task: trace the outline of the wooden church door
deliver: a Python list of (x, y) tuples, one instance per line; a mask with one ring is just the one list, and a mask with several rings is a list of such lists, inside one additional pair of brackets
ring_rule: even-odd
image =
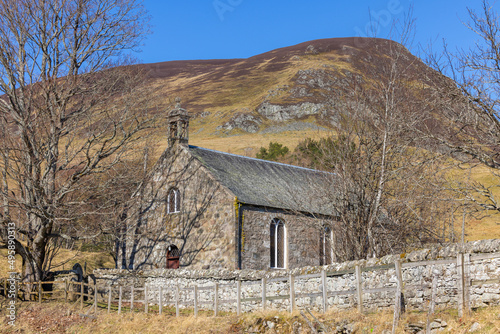
[(167, 250), (166, 268), (169, 269), (177, 269), (179, 268), (180, 260), (180, 252), (178, 248), (174, 245), (170, 245)]

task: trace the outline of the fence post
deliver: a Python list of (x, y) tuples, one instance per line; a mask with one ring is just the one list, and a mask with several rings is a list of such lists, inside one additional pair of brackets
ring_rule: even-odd
[(469, 299), (469, 289), (468, 270), (468, 266), (470, 262), (470, 254), (459, 253), (457, 256), (457, 269), (458, 277), (457, 281), (458, 297), (458, 309), (459, 317), (462, 317), (468, 315), (470, 306)]
[(39, 302), (41, 305), (42, 301), (42, 285), (40, 280), (38, 283), (38, 288)]
[(458, 314), (460, 318), (463, 317), (463, 286), (463, 254), (459, 253), (457, 255), (457, 289), (458, 295), (457, 302)]
[(134, 296), (134, 287), (132, 284), (131, 289), (131, 294), (130, 305), (131, 303), (130, 308), (130, 312), (134, 311), (133, 310)]
[(464, 268), (463, 273), (464, 271), (464, 285), (463, 283), (464, 289), (464, 306), (465, 312), (467, 315), (471, 315), (470, 296), (470, 255), (471, 254), (468, 253), (464, 254), (464, 263), (463, 261)]
[(163, 292), (162, 293), (163, 290), (161, 286), (159, 288), (159, 312), (160, 316), (162, 314), (163, 298), (162, 294)]
[(194, 316), (197, 317), (198, 313), (198, 287), (196, 284), (194, 287)]
[(291, 273), (289, 276), (290, 294), (290, 313), (294, 313), (293, 312), (295, 309), (295, 292), (294, 281), (294, 277)]
[(437, 289), (438, 279), (439, 272), (432, 266), (432, 275), (433, 275), (431, 291), (431, 297), (427, 318), (426, 329), (426, 333), (431, 333), (430, 322), (431, 324), (431, 317), (434, 313), (437, 293)]
[(97, 297), (98, 299), (97, 290), (97, 284), (98, 283), (94, 284), (94, 313), (97, 314)]
[(241, 279), (238, 279), (236, 283), (237, 283), (237, 314), (238, 316), (241, 315)]
[(326, 271), (323, 269), (321, 273), (322, 289), (322, 307), (323, 313), (326, 313), (328, 305), (327, 292), (327, 280)]
[(361, 269), (359, 265), (356, 265), (355, 269), (356, 277), (356, 287), (357, 291), (358, 307), (358, 312), (361, 313), (363, 312), (363, 308), (362, 289), (362, 282)]
[(262, 309), (265, 310), (266, 308), (266, 288), (267, 282), (266, 277), (263, 277), (262, 280)]
[(64, 281), (64, 290), (65, 302), (67, 302), (68, 292), (67, 278), (65, 278)]
[(148, 299), (147, 286), (145, 283), (144, 288), (144, 304), (145, 312), (147, 315), (148, 311)]
[(80, 306), (80, 311), (84, 310), (83, 309), (84, 293), (84, 283), (85, 282), (81, 281), (80, 292), (81, 299)]
[(401, 314), (405, 312), (405, 305), (403, 288), (404, 286), (402, 274), (402, 269), (401, 262), (400, 260), (396, 260), (395, 265), (395, 270), (397, 281), (397, 297), (399, 298), (397, 306), (398, 312), (398, 319), (401, 315)]
[(118, 313), (119, 314), (121, 313), (122, 301), (122, 286), (119, 286), (119, 298)]
[(179, 317), (179, 285), (177, 281), (175, 292), (175, 301), (176, 313), (176, 317)]
[(219, 284), (217, 283), (215, 283), (214, 288), (214, 316), (218, 316), (218, 296)]
[(111, 287), (110, 285), (108, 288), (108, 313), (110, 313), (111, 303), (111, 298), (112, 294)]
[(404, 302), (403, 287), (403, 282), (401, 264), (401, 260), (395, 260), (395, 271), (397, 282), (394, 311), (393, 322), (392, 334), (396, 334), (396, 330), (401, 314), (405, 312)]
[(463, 266), (464, 258), (462, 253), (458, 253), (460, 254), (457, 254), (457, 276), (458, 305), (458, 314), (460, 318), (464, 316), (464, 270)]

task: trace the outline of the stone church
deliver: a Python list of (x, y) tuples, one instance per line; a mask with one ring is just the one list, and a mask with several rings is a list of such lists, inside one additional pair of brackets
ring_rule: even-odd
[(333, 262), (332, 229), (336, 219), (324, 190), (332, 187), (332, 174), (310, 169), (216, 151), (188, 144), (189, 116), (178, 100), (176, 106), (168, 114), (168, 147), (161, 156), (150, 173), (148, 179), (134, 195), (134, 204), (128, 211), (126, 222), (126, 241), (122, 245), (120, 252), (122, 268), (137, 269), (186, 267), (196, 269), (220, 268), (274, 270), (326, 264)]

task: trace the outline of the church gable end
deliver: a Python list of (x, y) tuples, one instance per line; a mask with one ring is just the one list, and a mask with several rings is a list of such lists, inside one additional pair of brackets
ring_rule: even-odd
[(168, 247), (172, 245), (178, 248), (179, 267), (208, 268), (235, 267), (234, 228), (235, 223), (234, 208), (234, 195), (218, 182), (197, 159), (193, 157), (182, 141), (177, 141), (167, 148), (155, 165), (149, 179), (135, 195), (134, 206), (130, 209), (127, 221), (127, 237), (120, 252), (122, 267), (132, 269), (163, 268), (167, 266)]

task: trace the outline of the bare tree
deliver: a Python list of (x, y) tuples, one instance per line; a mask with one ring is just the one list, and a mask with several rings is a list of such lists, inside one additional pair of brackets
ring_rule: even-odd
[(359, 54), (356, 59), (364, 59), (364, 76), (355, 74), (350, 77), (349, 86), (334, 96), (331, 104), (338, 114), (335, 137), (320, 142), (316, 167), (332, 171), (334, 179), (328, 189), (322, 191), (337, 213), (339, 221), (334, 222), (334, 246), (338, 261), (381, 255), (403, 250), (414, 245), (438, 240), (438, 222), (446, 210), (447, 201), (436, 153), (424, 148), (420, 138), (414, 136), (414, 129), (433, 120), (433, 116), (429, 111), (430, 95), (425, 88), (431, 81), (422, 81), (421, 74), (429, 71), (423, 62), (409, 53), (403, 45), (411, 38), (412, 24), (410, 16), (399, 31), (402, 43), (386, 40), (371, 41), (385, 53), (377, 59), (368, 54), (371, 44), (365, 45), (366, 54)]
[(92, 246), (111, 255), (117, 265), (120, 243), (124, 238), (126, 231), (125, 222), (130, 208), (136, 199), (132, 196), (146, 179), (156, 156), (154, 146), (149, 138), (142, 140), (136, 150), (130, 150), (124, 159), (105, 172), (98, 175), (92, 179), (92, 193), (90, 198), (86, 188), (81, 189), (83, 196), (87, 196), (88, 200), (80, 209), (84, 214), (70, 226), (63, 227), (72, 229), (66, 233), (70, 235), (80, 234), (84, 231), (91, 235), (100, 234), (97, 238), (83, 241), (88, 246)]
[[(461, 198), (463, 212), (482, 212), (482, 214), (500, 211), (498, 192), (500, 172), (500, 66), (500, 24), (498, 14), (488, 0), (483, 0), (480, 12), (468, 8), (469, 20), (464, 25), (477, 35), (478, 39), (473, 46), (465, 50), (450, 51), (445, 41), (442, 53), (427, 52), (427, 63), (440, 73), (453, 80), (447, 80), (445, 85), (433, 86), (435, 112), (441, 119), (441, 126), (430, 124), (420, 132), (420, 136), (430, 138), (443, 152), (452, 156), (454, 167), (462, 171), (463, 177), (455, 178), (450, 188)], [(490, 177), (484, 177), (488, 182), (481, 182), (470, 176), (471, 170), (478, 171), (482, 174), (489, 173)]]
[[(98, 213), (87, 210), (97, 187), (94, 178), (116, 167), (142, 132), (152, 124), (146, 110), (136, 114), (137, 109), (146, 106), (147, 94), (139, 88), (144, 76), (139, 67), (112, 68), (123, 63), (117, 60), (125, 51), (137, 48), (147, 27), (145, 12), (136, 0), (21, 0), (16, 1), (0, 1), (0, 91), (4, 94), (0, 100), (0, 135), (2, 143), (0, 150), (2, 178), (2, 209), (0, 220), (2, 242), (7, 242), (7, 223), (14, 222), (16, 226), (16, 253), (23, 257), (25, 279), (36, 280), (43, 279), (43, 271), (51, 241), (60, 238), (92, 237), (89, 230), (66, 234), (86, 215)], [(26, 236), (26, 243), (20, 242), (20, 235)]]
[(369, 125), (363, 115), (354, 115), (349, 111), (349, 118), (336, 135), (316, 142), (310, 140), (309, 145), (317, 145), (314, 167), (331, 171), (331, 181), (317, 189), (318, 194), (310, 197), (323, 202), (337, 214), (328, 224), (333, 232), (332, 247), (336, 262), (382, 255), (403, 251), (430, 242), (442, 240), (440, 228), (449, 202), (442, 193), (444, 188), (443, 180), (439, 178), (440, 172), (440, 164), (433, 153), (410, 145), (401, 138), (387, 136), (389, 144), (384, 158), (383, 144), (384, 136)]

